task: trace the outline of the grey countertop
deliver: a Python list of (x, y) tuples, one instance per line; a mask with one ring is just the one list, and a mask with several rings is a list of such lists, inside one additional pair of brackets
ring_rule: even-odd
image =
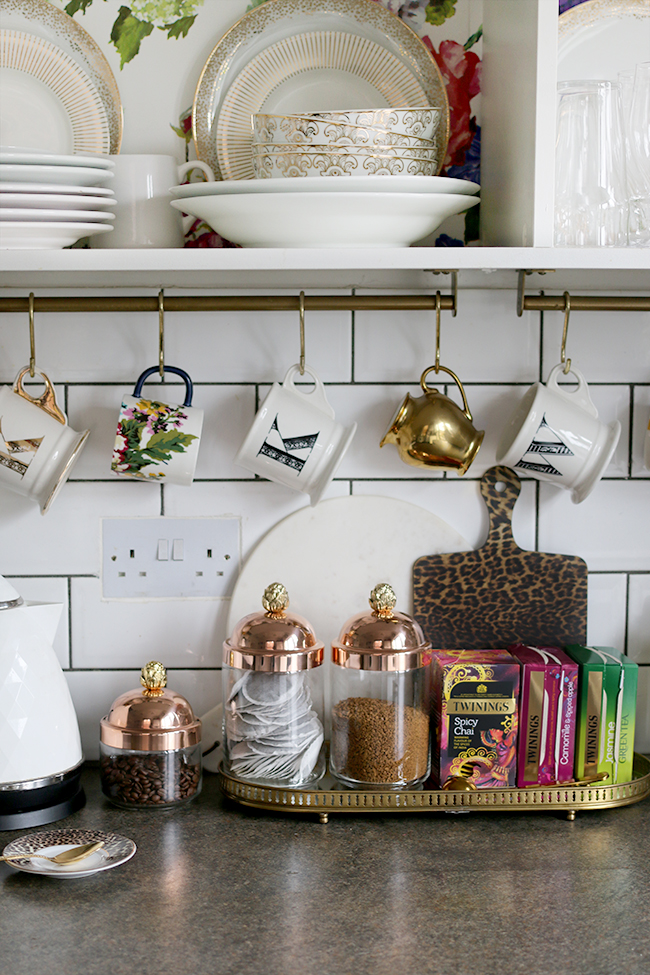
[[(60, 880), (25, 874), (0, 863), (0, 974), (9, 975), (147, 975), (160, 972), (190, 975), (389, 975), (561, 975), (647, 975), (650, 970), (650, 798), (624, 808), (579, 813), (574, 823), (555, 813), (332, 815), (326, 826), (310, 815), (268, 814), (230, 805), (222, 799), (216, 775), (206, 773), (202, 795), (186, 806), (171, 811), (124, 811), (110, 806), (101, 795), (96, 767), (84, 769), (87, 806), (67, 819), (41, 828), (82, 827), (118, 832), (134, 839), (139, 850), (122, 866), (82, 879)], [(5, 831), (0, 836), (1, 848), (22, 833)]]

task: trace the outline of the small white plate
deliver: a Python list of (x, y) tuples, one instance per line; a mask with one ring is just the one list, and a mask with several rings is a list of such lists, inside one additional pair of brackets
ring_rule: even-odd
[[(115, 199), (89, 195), (83, 196), (76, 196), (72, 194), (35, 194), (19, 192), (0, 192), (0, 211), (12, 208), (19, 208), (37, 211), (43, 210), (48, 211), (65, 210), (88, 211), (109, 210), (117, 204)], [(78, 216), (80, 220), (85, 218)]]
[(23, 194), (43, 194), (52, 193), (73, 196), (79, 195), (84, 196), (93, 195), (111, 198), (116, 197), (113, 189), (96, 186), (77, 186), (61, 184), (52, 184), (36, 182), (6, 182), (0, 181), (0, 194), (16, 192)]
[(91, 210), (34, 208), (30, 207), (24, 208), (7, 207), (1, 206), (0, 211), (0, 221), (4, 223), (8, 221), (25, 222), (31, 223), (35, 221), (46, 222), (74, 221), (79, 222), (108, 222), (115, 219), (115, 214)]
[(114, 228), (98, 223), (85, 223), (58, 221), (54, 222), (40, 221), (25, 222), (13, 221), (0, 221), (0, 249), (60, 249), (71, 245), (83, 237), (110, 232)]
[(63, 155), (40, 151), (23, 151), (2, 149), (0, 153), (0, 164), (39, 165), (50, 165), (80, 167), (79, 166), (113, 170), (115, 163), (108, 156), (99, 154), (95, 156), (83, 155)]
[(405, 175), (384, 176), (314, 176), (310, 177), (225, 180), (207, 183), (202, 182), (185, 184), (171, 188), (169, 193), (177, 199), (243, 193), (343, 192), (433, 193), (445, 193), (467, 195), (475, 195), (480, 191), (480, 185), (472, 181), (449, 177)]
[(72, 179), (82, 185), (93, 186), (102, 183), (114, 176), (113, 172), (104, 168), (75, 166), (8, 164), (0, 163), (0, 182), (13, 181), (35, 183), (41, 182), (50, 184), (55, 183), (68, 184)]
[(602, 79), (617, 81), (618, 73), (634, 67), (636, 63), (650, 60), (650, 0), (587, 0), (561, 13), (558, 22), (558, 81), (581, 79)]
[(58, 865), (43, 859), (27, 859), (14, 861), (6, 864), (19, 871), (62, 879), (68, 879), (84, 877), (115, 867), (129, 860), (136, 852), (136, 844), (130, 839), (118, 834), (86, 829), (62, 829), (45, 831), (29, 834), (13, 841), (6, 846), (2, 852), (5, 856), (16, 853), (30, 854), (38, 852), (46, 856), (54, 856), (73, 847), (88, 843), (103, 841), (104, 846), (83, 860), (69, 865)]

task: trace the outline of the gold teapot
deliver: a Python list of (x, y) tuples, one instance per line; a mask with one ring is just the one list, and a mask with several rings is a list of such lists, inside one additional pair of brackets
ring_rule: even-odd
[[(380, 443), (380, 447), (393, 442), (397, 447), (401, 458), (405, 463), (422, 468), (454, 471), (462, 476), (471, 464), (483, 440), (484, 432), (475, 429), (462, 384), (454, 372), (443, 366), (438, 365), (427, 368), (419, 380), (425, 396), (414, 398), (408, 393)], [(436, 388), (427, 386), (426, 377), (433, 371), (442, 371), (451, 376), (459, 388), (463, 402), (463, 410), (452, 400)]]

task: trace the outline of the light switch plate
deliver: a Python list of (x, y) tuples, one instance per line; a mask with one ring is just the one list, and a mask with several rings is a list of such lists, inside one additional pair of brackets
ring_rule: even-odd
[(102, 586), (104, 599), (177, 598), (210, 598), (229, 597), (240, 568), (240, 518), (210, 518), (184, 519), (160, 518), (102, 519)]

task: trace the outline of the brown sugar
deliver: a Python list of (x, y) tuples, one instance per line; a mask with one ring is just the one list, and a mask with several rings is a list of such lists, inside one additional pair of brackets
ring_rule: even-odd
[(372, 698), (350, 697), (339, 702), (332, 709), (332, 761), (335, 772), (345, 778), (357, 782), (396, 784), (408, 783), (426, 776), (428, 769), (429, 743), (429, 716), (418, 709)]

